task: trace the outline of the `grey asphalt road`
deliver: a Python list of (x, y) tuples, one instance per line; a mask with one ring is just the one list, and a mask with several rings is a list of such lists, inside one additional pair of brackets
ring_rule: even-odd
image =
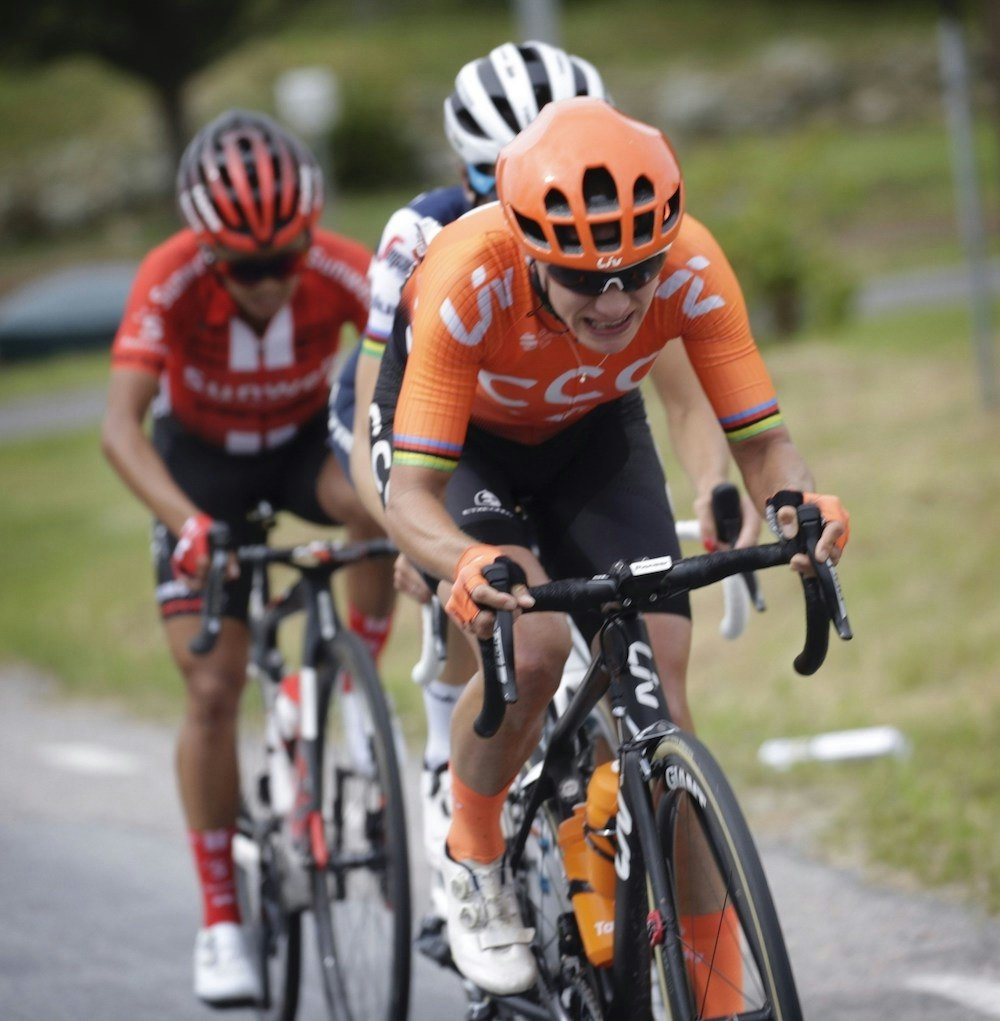
[[(0, 670), (0, 746), (5, 754), (0, 775), (0, 1019), (18, 1021), (100, 1018), (104, 1021), (201, 1021), (213, 1015), (195, 1002), (190, 991), (190, 949), (197, 918), (197, 896), (172, 782), (173, 727), (138, 721), (106, 706), (69, 702), (55, 697), (54, 687), (27, 671)], [(767, 840), (762, 851), (795, 968), (806, 1017), (812, 1021), (977, 1021), (1000, 1017), (1000, 923), (930, 895), (875, 887), (851, 871), (827, 867), (786, 845)], [(456, 978), (417, 956), (411, 1015), (413, 1021), (460, 1021), (464, 1016), (462, 989)], [(314, 986), (301, 1015), (305, 1019), (320, 1017)]]
[[(0, 1020), (8, 1021), (66, 1021), (92, 1018), (110, 1021), (202, 1021), (218, 1015), (197, 1003), (191, 991), (191, 950), (199, 916), (199, 899), (173, 784), (173, 727), (137, 721), (112, 708), (53, 699), (53, 686), (29, 671), (0, 670), (0, 743), (6, 763), (0, 771)], [(459, 979), (416, 954), (410, 1017), (415, 1021), (464, 1018), (464, 996)], [(311, 924), (307, 923), (302, 1021), (326, 1017), (316, 982)], [(255, 1017), (250, 1011), (227, 1011), (233, 1021)], [(413, 828), (410, 846), (420, 851), (419, 829)], [(415, 909), (418, 918), (427, 905), (421, 894)], [(414, 880), (423, 876), (420, 865), (414, 865)]]

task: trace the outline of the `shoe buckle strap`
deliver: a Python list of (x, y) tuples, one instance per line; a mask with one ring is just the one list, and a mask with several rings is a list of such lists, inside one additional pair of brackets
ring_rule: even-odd
[(495, 930), (492, 926), (478, 933), (479, 948), (484, 951), (500, 949), (511, 945), (531, 944), (535, 934), (534, 928), (506, 928), (500, 931)]

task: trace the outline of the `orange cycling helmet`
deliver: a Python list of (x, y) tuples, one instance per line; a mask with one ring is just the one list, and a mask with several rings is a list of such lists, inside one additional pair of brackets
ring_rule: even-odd
[(669, 143), (660, 130), (628, 117), (601, 99), (581, 97), (556, 101), (546, 105), (537, 118), (501, 150), (497, 165), (497, 194), (509, 226), (525, 253), (541, 261), (576, 269), (605, 272), (638, 263), (666, 250), (678, 234), (683, 210), (682, 173)]
[(265, 115), (241, 110), (229, 110), (205, 126), (189, 144), (182, 157), (177, 177), (178, 202), (186, 222), (206, 244), (221, 245), (239, 252), (254, 253), (262, 249), (283, 247), (314, 226), (323, 207), (322, 175), (318, 163), (308, 148)]

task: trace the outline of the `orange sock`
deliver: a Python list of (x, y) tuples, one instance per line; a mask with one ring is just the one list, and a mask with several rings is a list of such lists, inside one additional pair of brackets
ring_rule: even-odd
[(505, 843), (500, 823), (501, 810), (510, 784), (494, 795), (483, 795), (468, 787), (452, 772), (453, 815), (447, 841), (447, 846), (452, 858), (457, 861), (471, 860), (483, 864), (491, 863), (504, 853)]
[(707, 1017), (726, 1017), (744, 1010), (744, 1001), (742, 993), (742, 961), (740, 943), (740, 925), (734, 908), (730, 906), (721, 912), (681, 917), (681, 925), (685, 948), (685, 956), (697, 999)]

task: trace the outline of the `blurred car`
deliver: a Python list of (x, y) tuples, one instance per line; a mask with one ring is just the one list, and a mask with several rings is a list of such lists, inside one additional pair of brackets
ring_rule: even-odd
[(0, 299), (0, 361), (40, 357), (71, 350), (108, 348), (116, 332), (137, 267), (136, 263), (109, 262), (81, 265), (57, 271), (35, 279)]

